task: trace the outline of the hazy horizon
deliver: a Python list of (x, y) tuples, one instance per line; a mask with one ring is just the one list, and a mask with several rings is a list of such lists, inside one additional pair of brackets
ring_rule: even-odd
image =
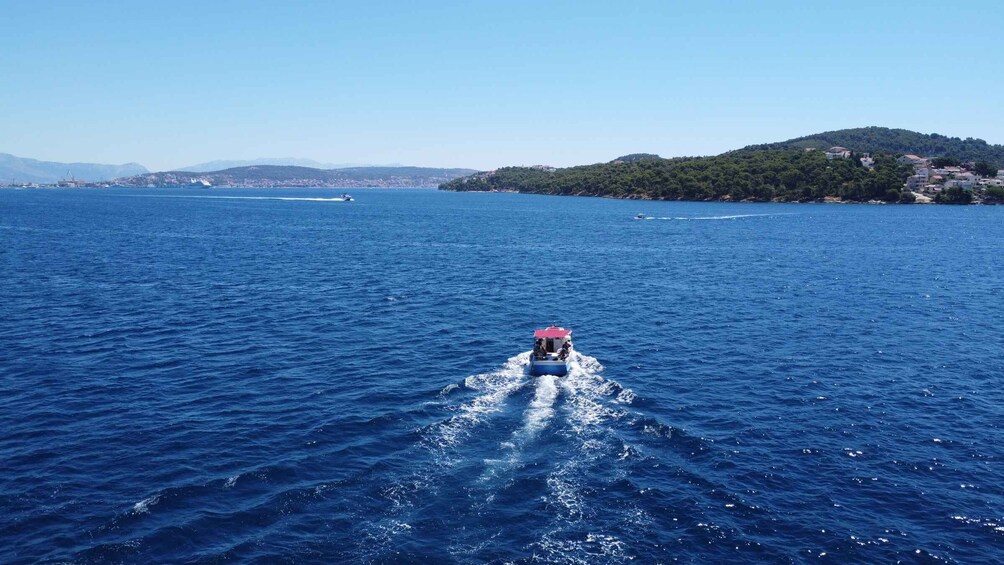
[(415, 166), (490, 169), (513, 164), (566, 166), (607, 161), (619, 155), (644, 151), (667, 156), (704, 155), (831, 130), (873, 125), (1004, 143), (1004, 111), (997, 100), (1004, 68), (991, 34), (1004, 20), (990, 1), (949, 8), (932, 2), (824, 5), (784, 2), (750, 6), (719, 2), (673, 6), (646, 1), (612, 11), (607, 3), (592, 2), (539, 6), (533, 3), (409, 5), (383, 1), (362, 6), (318, 6), (307, 3), (207, 5), (186, 2), (164, 6), (123, 6), (99, 2), (85, 5), (12, 4), (5, 9), (8, 24), (0, 43), (11, 56), (0, 61), (8, 86), (0, 94), (7, 127), (0, 130), (0, 151), (49, 162), (140, 163), (151, 170), (171, 170), (209, 161), (288, 157), (338, 163), (402, 163)]

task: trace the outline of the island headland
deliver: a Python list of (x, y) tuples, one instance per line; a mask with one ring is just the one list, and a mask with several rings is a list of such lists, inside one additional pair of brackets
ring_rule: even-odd
[(560, 168), (545, 166), (516, 166), (481, 172), (442, 183), (439, 188), (446, 191), (484, 191), (657, 200), (772, 202), (862, 202), (885, 203), (1004, 204), (1004, 145), (992, 145), (981, 139), (950, 137), (882, 127), (867, 127), (832, 131), (768, 144), (754, 145), (715, 156), (664, 158), (648, 153), (629, 154), (606, 163)]

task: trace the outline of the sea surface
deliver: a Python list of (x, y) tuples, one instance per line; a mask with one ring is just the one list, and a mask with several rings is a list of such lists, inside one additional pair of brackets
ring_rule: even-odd
[[(0, 190), (0, 563), (939, 563), (1000, 563), (1004, 549), (1004, 207), (967, 207), (647, 202), (508, 194), (463, 194), (421, 190), (353, 190), (354, 202), (331, 201), (341, 190)], [(532, 378), (526, 373), (532, 330), (553, 323), (574, 329), (576, 352), (569, 376)]]

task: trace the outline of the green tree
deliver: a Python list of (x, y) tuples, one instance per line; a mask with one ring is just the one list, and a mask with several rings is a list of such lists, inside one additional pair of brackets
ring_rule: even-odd
[(985, 202), (997, 204), (1004, 204), (1004, 188), (1000, 187), (987, 187), (985, 194)]
[(980, 161), (975, 164), (974, 172), (978, 175), (982, 177), (992, 177), (996, 175), (997, 171), (996, 167), (985, 161)]
[(941, 168), (953, 166), (958, 166), (961, 164), (961, 160), (955, 157), (951, 156), (943, 156), (932, 159), (932, 166), (936, 168)]
[(959, 187), (952, 187), (938, 194), (935, 200), (936, 202), (944, 204), (970, 204), (973, 199), (972, 193)]

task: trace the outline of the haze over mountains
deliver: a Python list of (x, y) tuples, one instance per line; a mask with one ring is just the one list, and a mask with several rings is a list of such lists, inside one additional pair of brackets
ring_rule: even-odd
[[(0, 153), (0, 182), (53, 184), (63, 179), (90, 182), (114, 181), (133, 186), (167, 186), (190, 183), (195, 175), (203, 177), (216, 186), (367, 186), (432, 186), (474, 173), (472, 169), (407, 167), (399, 165), (362, 165), (327, 163), (301, 158), (262, 158), (250, 160), (216, 160), (183, 167), (170, 171), (152, 173), (138, 162), (119, 165), (88, 163), (67, 163), (44, 161)], [(924, 134), (908, 130), (872, 126), (824, 132), (779, 142), (754, 145), (724, 153), (722, 157), (740, 153), (803, 150), (808, 148), (823, 149), (833, 146), (843, 146), (857, 152), (913, 153), (926, 156), (950, 156), (966, 161), (985, 161), (998, 166), (1004, 166), (1004, 145), (990, 144), (981, 139), (951, 137), (938, 134)], [(630, 163), (661, 159), (657, 154), (637, 153), (617, 158), (617, 162)]]
[(124, 186), (147, 187), (170, 187), (185, 186), (204, 181), (215, 187), (282, 188), (291, 187), (335, 187), (339, 188), (360, 187), (434, 187), (448, 181), (475, 173), (473, 169), (453, 168), (399, 167), (360, 167), (333, 169), (320, 169), (307, 167), (264, 165), (239, 167), (204, 173), (194, 173), (187, 171), (175, 171), (148, 173), (115, 179), (115, 183)]
[[(119, 165), (91, 163), (71, 163), (44, 161), (0, 153), (0, 184), (22, 184), (26, 183), (53, 184), (65, 180), (88, 182), (114, 181), (122, 179), (131, 179), (137, 182), (139, 177), (149, 175), (153, 184), (160, 185), (163, 178), (182, 179), (186, 176), (172, 173), (190, 173), (203, 175), (225, 171), (230, 174), (212, 176), (220, 181), (238, 179), (250, 182), (256, 172), (266, 178), (258, 179), (266, 184), (270, 181), (291, 180), (290, 171), (298, 171), (302, 178), (324, 183), (342, 179), (350, 186), (369, 180), (380, 186), (419, 181), (426, 185), (432, 186), (449, 179), (475, 172), (471, 169), (454, 169), (409, 167), (398, 164), (379, 165), (343, 163), (326, 163), (302, 158), (262, 158), (250, 160), (216, 160), (184, 167), (167, 172), (155, 173), (138, 163), (130, 163)], [(323, 171), (341, 170), (344, 174), (328, 174)], [(242, 173), (236, 169), (245, 169)]]
[(5, 184), (12, 181), (19, 183), (40, 183), (47, 184), (65, 180), (74, 179), (84, 181), (98, 181), (146, 173), (148, 169), (137, 163), (129, 163), (118, 165), (87, 163), (66, 163), (46, 161), (19, 157), (10, 154), (0, 153), (0, 182)]
[(240, 167), (257, 166), (290, 166), (303, 167), (326, 170), (365, 167), (399, 167), (404, 165), (393, 163), (395, 164), (332, 163), (321, 162), (310, 159), (288, 157), (284, 158), (260, 158), (249, 160), (215, 160), (203, 163), (177, 168), (176, 171), (200, 172), (213, 172)]

